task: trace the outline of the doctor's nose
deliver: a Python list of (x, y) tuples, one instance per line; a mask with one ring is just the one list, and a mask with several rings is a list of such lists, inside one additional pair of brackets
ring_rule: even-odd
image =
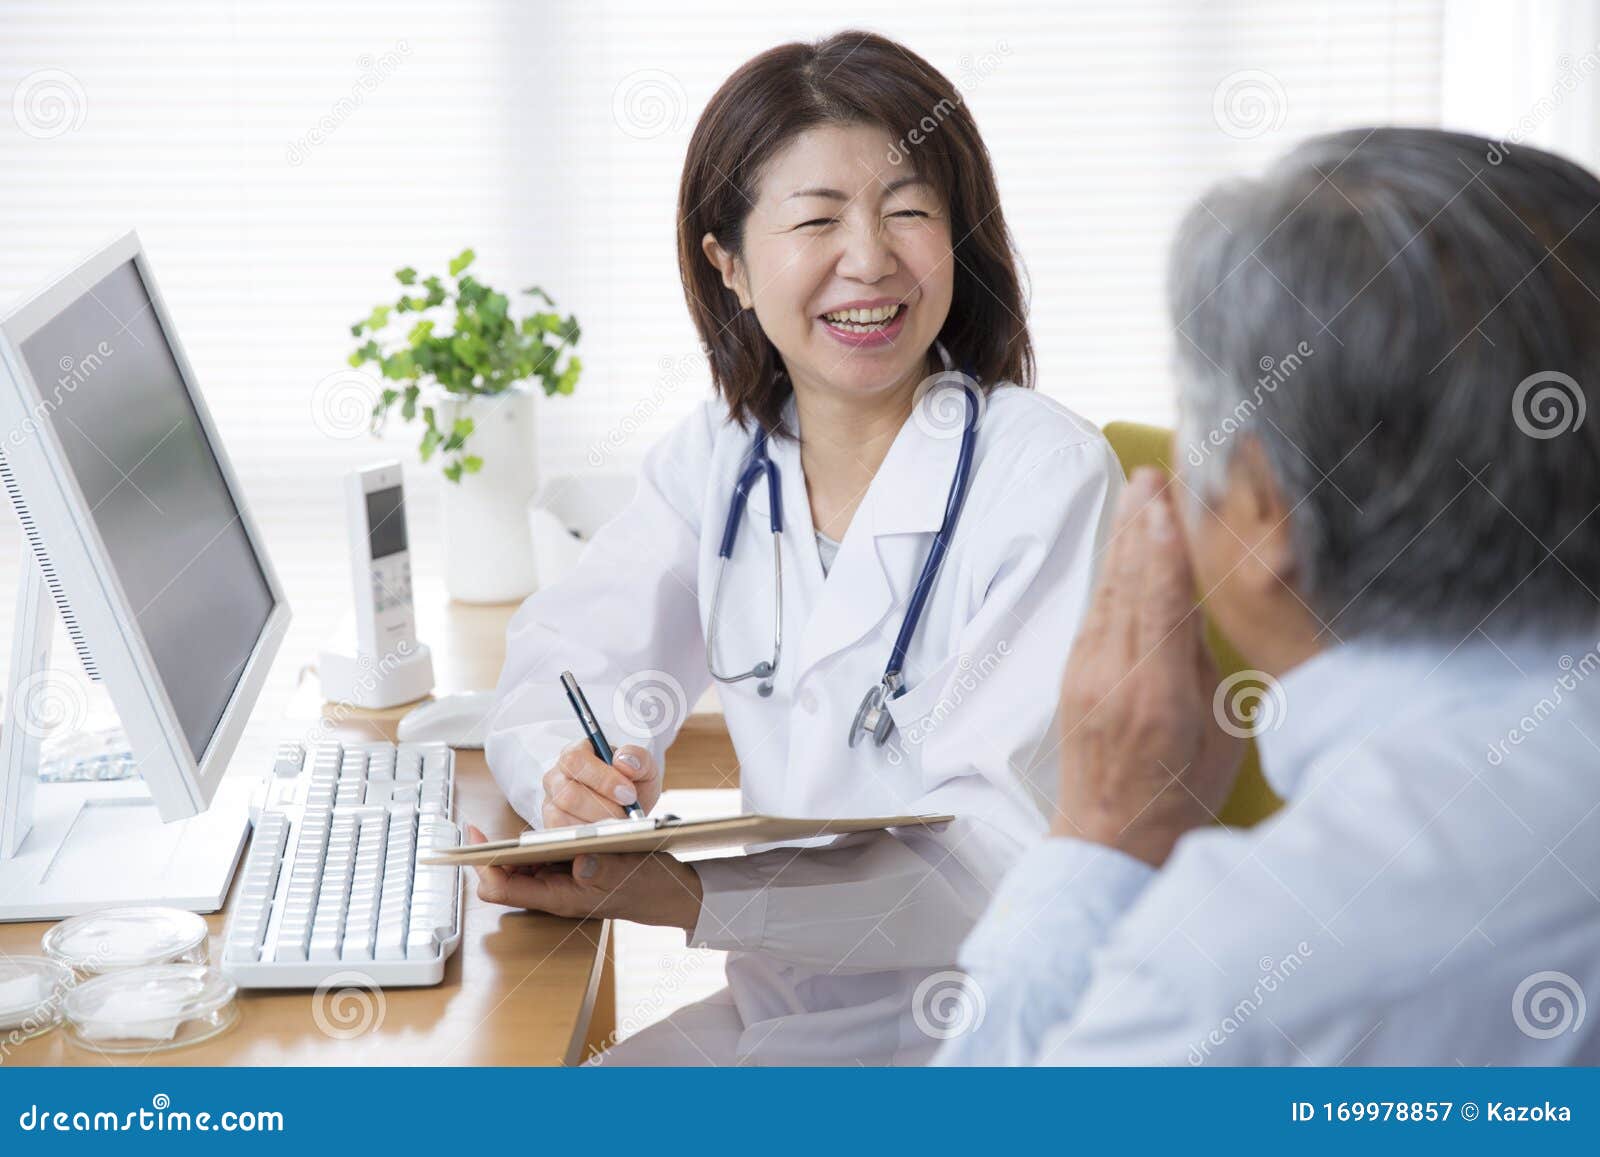
[(881, 228), (874, 227), (852, 228), (846, 233), (836, 266), (837, 273), (842, 277), (861, 282), (873, 283), (896, 272), (899, 264)]

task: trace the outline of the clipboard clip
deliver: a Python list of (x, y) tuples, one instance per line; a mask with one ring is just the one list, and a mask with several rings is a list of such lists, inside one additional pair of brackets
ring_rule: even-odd
[(634, 834), (657, 830), (665, 826), (681, 822), (676, 815), (666, 814), (659, 817), (648, 817), (637, 819), (623, 818), (550, 829), (530, 829), (520, 834), (516, 842), (517, 846), (548, 846), (578, 840), (604, 836)]

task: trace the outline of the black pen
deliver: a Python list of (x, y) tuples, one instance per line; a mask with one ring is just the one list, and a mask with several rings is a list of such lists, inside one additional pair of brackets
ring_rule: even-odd
[[(597, 758), (609, 765), (614, 765), (614, 753), (602, 731), (578, 683), (569, 671), (563, 671), (560, 677), (560, 681)], [(631, 818), (639, 819), (646, 817), (642, 809), (637, 802), (625, 806), (626, 813)]]

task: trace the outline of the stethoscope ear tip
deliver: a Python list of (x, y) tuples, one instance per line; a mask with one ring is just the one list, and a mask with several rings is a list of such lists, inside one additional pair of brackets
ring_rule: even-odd
[(757, 690), (761, 698), (770, 698), (774, 690), (773, 684), (764, 682), (758, 684)]

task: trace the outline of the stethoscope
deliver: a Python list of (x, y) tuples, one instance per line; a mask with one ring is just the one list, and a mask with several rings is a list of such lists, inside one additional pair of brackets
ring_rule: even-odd
[[(754, 678), (761, 697), (771, 696), (782, 647), (781, 488), (778, 469), (768, 453), (765, 429), (756, 432), (748, 459), (737, 480), (721, 540), (706, 639), (706, 661), (712, 677), (722, 683), (735, 683)], [(716, 632), (725, 568), (731, 555), (750, 491), (764, 475), (767, 483), (774, 564), (774, 633), (771, 659), (760, 661), (747, 671), (733, 674), (719, 672), (714, 658)], [(850, 727), (847, 744), (853, 749), (863, 735), (870, 735), (876, 746), (883, 746), (895, 726), (887, 703), (905, 693), (904, 661), (922, 612), (946, 554), (964, 502), (971, 471), (980, 404), (976, 390), (965, 378), (962, 382), (966, 410), (957, 465), (949, 488), (944, 516), (919, 575), (882, 678), (864, 696)]]

